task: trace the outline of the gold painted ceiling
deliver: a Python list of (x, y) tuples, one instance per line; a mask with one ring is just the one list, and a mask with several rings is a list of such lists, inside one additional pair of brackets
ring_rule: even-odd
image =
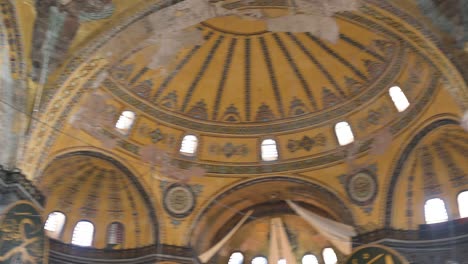
[[(122, 221), (129, 228), (125, 236), (132, 237), (122, 248), (135, 248), (157, 242), (185, 247), (192, 246), (201, 254), (227, 232), (240, 212), (270, 204), (273, 212), (281, 200), (289, 199), (305, 203), (309, 209), (327, 217), (351, 224), (361, 233), (381, 228), (413, 228), (423, 222), (420, 205), (428, 197), (424, 181), (429, 162), (420, 162), (430, 156), (436, 169), (451, 177), (437, 177), (442, 193), (454, 209), (454, 194), (467, 188), (465, 163), (466, 132), (455, 127), (432, 134), (428, 132), (443, 126), (456, 126), (468, 104), (468, 90), (462, 73), (438, 40), (438, 30), (419, 22), (419, 8), (412, 2), (365, 0), (357, 11), (340, 13), (333, 16), (341, 31), (336, 44), (310, 33), (268, 32), (264, 22), (232, 16), (218, 17), (197, 23), (189, 28), (203, 34), (203, 43), (182, 48), (165, 67), (151, 67), (151, 62), (161, 46), (147, 41), (154, 36), (152, 21), (167, 7), (156, 0), (134, 1), (104, 1), (115, 10), (95, 20), (72, 21), (75, 36), (60, 48), (60, 60), (56, 60), (44, 84), (32, 78), (34, 50), (32, 42), (37, 8), (28, 1), (18, 3), (10, 12), (10, 1), (0, 0), (3, 13), (17, 23), (2, 30), (9, 39), (1, 42), (11, 53), (0, 62), (0, 69), (9, 61), (19, 85), (15, 87), (17, 93), (26, 87), (25, 95), (28, 121), (16, 164), (31, 179), (35, 179), (49, 199), (43, 215), (58, 209), (71, 215), (60, 241), (70, 244), (73, 222), (81, 218), (95, 222), (99, 227), (95, 248), (105, 248), (105, 229), (109, 221)], [(195, 165), (207, 170), (205, 175), (182, 183), (163, 175), (158, 168), (144, 161), (142, 155), (146, 147), (155, 147), (168, 153), (172, 165), (185, 169)], [(105, 105), (113, 115), (113, 123), (91, 133), (73, 122), (97, 93), (105, 99)], [(350, 160), (361, 170), (371, 173), (375, 183), (371, 198), (362, 204), (351, 196), (361, 189), (350, 186), (349, 179), (354, 173)], [(168, 190), (181, 185), (192, 199), (191, 208), (181, 215), (169, 211)], [(334, 123), (349, 121), (357, 144), (339, 146), (334, 131)], [(387, 91), (394, 85), (400, 86), (410, 101), (410, 107), (401, 114), (397, 111)], [(112, 127), (123, 110), (135, 111), (137, 119), (127, 136)], [(260, 156), (260, 142), (266, 138), (275, 138), (278, 148), (278, 160), (264, 163)], [(178, 152), (185, 134), (195, 134), (200, 141), (194, 157), (185, 157)], [(243, 234), (263, 229), (268, 215), (263, 219), (250, 222), (232, 244), (225, 246), (227, 251), (241, 247)], [(390, 132), (390, 144), (378, 155), (369, 155), (376, 137)], [(408, 197), (406, 181), (415, 174), (414, 199)], [(414, 215), (408, 216), (391, 204), (414, 208)], [(121, 215), (113, 214), (113, 200), (118, 200), (122, 210)], [(267, 11), (274, 15), (284, 12), (284, 7), (269, 7)], [(289, 223), (297, 220), (287, 212), (279, 212)], [(299, 236), (301, 251), (316, 250), (303, 245), (306, 240)], [(141, 239), (136, 239), (133, 231), (148, 223), (153, 224), (140, 229)], [(17, 135), (23, 126), (15, 124)], [(451, 211), (451, 218), (457, 218), (457, 212)], [(258, 253), (268, 254), (264, 246)], [(82, 120), (85, 125), (96, 120)], [(123, 188), (116, 192), (115, 184)]]
[[(381, 77), (388, 72), (391, 78), (401, 65), (397, 65), (403, 48), (399, 42), (389, 34), (365, 27), (345, 18), (340, 18), (338, 23), (342, 32), (340, 40), (335, 44), (320, 39), (308, 33), (275, 33), (267, 32), (262, 22), (251, 22), (238, 18), (228, 17), (209, 20), (198, 26), (206, 41), (200, 46), (189, 47), (178, 54), (176, 59), (167, 70), (159, 68), (154, 70), (146, 67), (158, 47), (149, 46), (133, 51), (110, 68), (110, 75), (119, 88), (128, 92), (156, 108), (155, 117), (170, 124), (178, 121), (173, 115), (186, 120), (180, 121), (181, 125), (194, 129), (198, 121), (208, 121), (212, 124), (236, 123), (235, 127), (253, 124), (263, 125), (280, 121), (286, 127), (298, 118), (304, 119), (318, 113), (332, 118), (338, 116), (330, 110), (348, 109), (377, 95), (391, 84), (387, 81), (382, 83)], [(137, 108), (140, 101), (134, 100), (128, 102)]]
[[(85, 219), (95, 224), (97, 241), (95, 243), (95, 248), (104, 248), (109, 247), (105, 239), (109, 225), (114, 222), (122, 223), (125, 228), (124, 233), (125, 240), (123, 244), (113, 248), (118, 249), (142, 247), (155, 243), (156, 234), (154, 229), (157, 224), (149, 199), (135, 177), (128, 170), (115, 160), (94, 155), (88, 152), (81, 152), (62, 156), (54, 161), (43, 173), (44, 177), (39, 181), (39, 188), (47, 197), (47, 205), (45, 209), (45, 215), (55, 211), (64, 213), (67, 217), (64, 230), (71, 230), (78, 221)], [(64, 231), (56, 238), (70, 244), (72, 232)]]

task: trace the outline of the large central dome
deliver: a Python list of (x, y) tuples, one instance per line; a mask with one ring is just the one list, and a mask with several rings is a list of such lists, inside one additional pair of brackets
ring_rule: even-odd
[(382, 90), (388, 88), (398, 76), (404, 51), (400, 43), (385, 31), (370, 29), (344, 17), (337, 17), (337, 23), (342, 33), (336, 44), (307, 33), (268, 32), (263, 21), (245, 19), (230, 16), (207, 20), (196, 27), (205, 36), (203, 44), (188, 47), (182, 50), (165, 69), (150, 69), (149, 64), (157, 49), (158, 45), (150, 45), (134, 50), (111, 68), (111, 77), (105, 81), (104, 85), (132, 105), (164, 122), (188, 128), (210, 132), (237, 133), (236, 123), (244, 128), (243, 133), (259, 133), (258, 126), (276, 131), (281, 131), (306, 127), (347, 113), (380, 94)]

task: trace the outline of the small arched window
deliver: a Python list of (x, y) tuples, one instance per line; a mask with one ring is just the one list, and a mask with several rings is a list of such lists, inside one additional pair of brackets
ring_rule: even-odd
[(123, 239), (124, 229), (123, 224), (116, 222), (114, 222), (110, 224), (108, 228), (107, 239), (107, 244), (110, 245), (119, 245), (123, 243)]
[(340, 122), (335, 125), (335, 131), (338, 141), (341, 146), (347, 145), (353, 142), (354, 140), (354, 136), (351, 127), (348, 122), (343, 122), (345, 121), (341, 122)]
[(242, 253), (240, 252), (235, 252), (233, 253), (232, 253), (229, 259), (228, 264), (241, 264), (243, 263), (244, 257)]
[(76, 225), (73, 231), (72, 242), (73, 245), (84, 246), (91, 246), (93, 241), (94, 231), (94, 226), (91, 222), (87, 221), (81, 221), (76, 224)]
[(121, 132), (122, 134), (127, 135), (133, 125), (136, 116), (134, 112), (130, 111), (123, 111), (120, 116), (115, 126), (117, 130)]
[(448, 220), (448, 216), (444, 201), (442, 199), (438, 198), (434, 198), (426, 201), (424, 208), (425, 216), (425, 220), (427, 224), (430, 224), (444, 222)]
[(457, 198), (459, 210), (460, 216), (462, 218), (468, 217), (468, 191), (464, 191), (459, 194)]
[(185, 135), (183, 139), (181, 144), (180, 151), (181, 154), (187, 156), (194, 156), (198, 146), (198, 140), (196, 136), (194, 135)]
[(302, 264), (319, 264), (318, 260), (316, 256), (312, 254), (307, 254), (303, 256), (302, 260)]
[(261, 146), (261, 157), (263, 161), (273, 161), (278, 159), (278, 153), (276, 141), (272, 139), (266, 139), (262, 141)]
[(337, 256), (335, 252), (332, 248), (325, 248), (322, 253), (325, 264), (336, 264), (338, 260), (337, 261)]
[(406, 96), (403, 92), (400, 87), (396, 86), (394, 86), (389, 89), (389, 94), (395, 106), (399, 112), (403, 112), (404, 111), (408, 108), (410, 104)]
[(268, 264), (268, 260), (264, 257), (261, 256), (253, 258), (251, 264)]
[(278, 259), (278, 264), (287, 264), (286, 259), (280, 259), (279, 261)]
[(49, 236), (53, 238), (58, 238), (60, 235), (66, 220), (66, 216), (62, 213), (56, 211), (49, 214), (45, 224), (44, 228)]

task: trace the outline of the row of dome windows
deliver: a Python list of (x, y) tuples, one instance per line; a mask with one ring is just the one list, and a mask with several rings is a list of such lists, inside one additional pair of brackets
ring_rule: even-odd
[[(322, 254), (323, 260), (325, 264), (336, 264), (338, 260), (335, 251), (331, 248), (323, 248)], [(235, 252), (231, 254), (229, 259), (228, 264), (244, 264), (244, 255), (240, 252)], [(302, 258), (301, 264), (319, 264), (319, 260), (315, 255), (311, 254), (305, 254)], [(251, 259), (251, 264), (268, 264), (267, 258), (262, 256), (258, 256)], [(277, 264), (287, 264), (286, 259), (280, 259)]]
[[(93, 223), (86, 221), (78, 221), (73, 230), (72, 239), (71, 244), (81, 246), (92, 246), (93, 242), (94, 233), (95, 229)], [(64, 225), (66, 221), (66, 217), (63, 213), (55, 211), (49, 214), (44, 227), (48, 236), (58, 239), (62, 231)], [(107, 245), (118, 245), (123, 243), (123, 239), (124, 229), (123, 224), (117, 222), (113, 222), (108, 226), (107, 235)]]
[[(425, 202), (424, 210), (425, 220), (427, 224), (438, 223), (448, 221), (448, 215), (445, 203), (441, 198), (432, 198)], [(459, 193), (457, 197), (457, 202), (459, 210), (459, 214), (460, 218), (464, 218), (468, 217), (468, 191), (464, 191)]]
[[(338, 143), (342, 146), (350, 144), (354, 141), (354, 135), (350, 125), (348, 122), (342, 121), (344, 122), (338, 122), (334, 127)], [(273, 139), (264, 139), (261, 144), (261, 157), (263, 161), (273, 161), (278, 159), (278, 151), (276, 141)], [(389, 89), (389, 94), (395, 106), (399, 112), (403, 112), (409, 107), (410, 103), (400, 87), (394, 86)], [(115, 126), (117, 130), (124, 134), (128, 134), (136, 118), (135, 112), (129, 111), (123, 111)], [(194, 156), (196, 152), (198, 144), (198, 138), (194, 135), (186, 135), (183, 139), (181, 144), (180, 151), (181, 154), (187, 156)]]

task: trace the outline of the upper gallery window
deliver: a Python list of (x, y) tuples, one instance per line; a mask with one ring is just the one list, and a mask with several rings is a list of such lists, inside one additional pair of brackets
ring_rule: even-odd
[(186, 156), (194, 156), (197, 149), (198, 144), (198, 140), (196, 136), (194, 135), (187, 135), (183, 138), (180, 149), (180, 153)]
[(278, 259), (278, 264), (287, 264), (286, 260), (284, 259), (280, 259), (279, 261)]
[(468, 191), (464, 191), (459, 194), (457, 198), (460, 216), (462, 218), (468, 217)]
[(63, 213), (59, 212), (53, 212), (49, 214), (45, 224), (44, 228), (47, 232), (48, 235), (53, 238), (58, 238), (62, 230), (65, 223), (66, 217)]
[(389, 93), (392, 100), (395, 106), (399, 112), (403, 112), (404, 111), (408, 108), (410, 104), (407, 98), (399, 86), (394, 86), (389, 89)]
[(261, 157), (263, 161), (273, 161), (278, 159), (278, 152), (277, 148), (276, 141), (272, 139), (266, 139), (262, 141), (261, 146)]
[(235, 252), (233, 253), (232, 253), (229, 259), (228, 264), (241, 264), (243, 263), (244, 257), (242, 253), (240, 252)]
[(325, 248), (322, 253), (325, 264), (336, 264), (338, 260), (337, 261), (337, 256), (335, 252), (332, 248)]
[(85, 221), (81, 221), (76, 224), (76, 225), (73, 231), (72, 242), (72, 244), (80, 246), (91, 246), (93, 241), (94, 231), (94, 226), (91, 222)]
[(115, 126), (122, 134), (128, 134), (135, 120), (136, 115), (135, 114), (134, 112), (130, 111), (123, 111), (120, 116)]
[(261, 257), (256, 257), (252, 260), (251, 264), (268, 264), (268, 262), (266, 258), (264, 257), (259, 256)]
[(316, 256), (312, 254), (307, 254), (303, 256), (302, 260), (302, 264), (319, 264), (318, 260)]
[(430, 224), (444, 222), (448, 220), (447, 210), (446, 209), (445, 204), (443, 200), (439, 198), (434, 198), (426, 201), (424, 208), (425, 216), (425, 220), (427, 224)]
[(114, 222), (109, 225), (108, 230), (107, 244), (112, 245), (118, 245), (123, 243), (123, 233), (124, 229), (122, 224), (117, 222)]
[(348, 122), (343, 122), (345, 121), (341, 122), (340, 122), (335, 125), (335, 131), (338, 141), (341, 146), (347, 145), (353, 142), (354, 140), (354, 136), (350, 126)]

